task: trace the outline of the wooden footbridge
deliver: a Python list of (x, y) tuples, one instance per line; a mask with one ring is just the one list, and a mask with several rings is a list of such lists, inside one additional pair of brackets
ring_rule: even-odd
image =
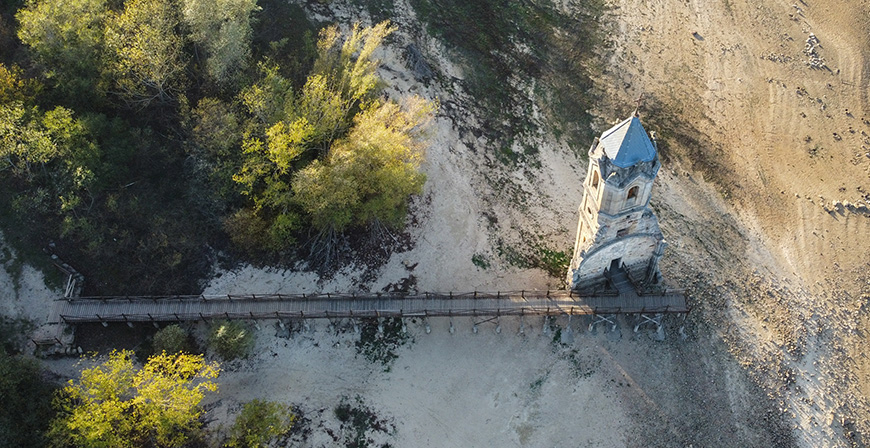
[(641, 295), (631, 290), (609, 295), (581, 295), (574, 291), (559, 290), (554, 291), (535, 291), (451, 293), (283, 294), (207, 296), (65, 297), (54, 302), (53, 314), (57, 323), (114, 322), (159, 322), (222, 319), (291, 319), (390, 317), (579, 315), (688, 313), (689, 309), (682, 290), (668, 290), (652, 295)]

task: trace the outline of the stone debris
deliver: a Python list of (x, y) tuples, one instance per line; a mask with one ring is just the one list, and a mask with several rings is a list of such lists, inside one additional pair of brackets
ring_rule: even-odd
[(828, 204), (822, 199), (819, 205), (828, 213), (835, 213), (840, 215), (844, 215), (848, 212), (853, 214), (860, 215), (870, 218), (870, 205), (864, 203), (860, 200), (855, 202), (848, 201), (834, 200)]
[(761, 56), (761, 59), (768, 60), (774, 62), (785, 63), (793, 61), (793, 57), (780, 53), (770, 53)]
[(826, 69), (827, 67), (824, 60), (817, 52), (817, 50), (820, 46), (820, 40), (812, 33), (810, 33), (805, 45), (804, 54), (809, 58), (806, 64), (810, 67), (816, 69)]

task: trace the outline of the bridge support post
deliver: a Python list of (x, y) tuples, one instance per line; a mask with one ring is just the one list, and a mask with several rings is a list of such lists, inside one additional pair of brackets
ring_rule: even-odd
[(615, 320), (615, 316), (603, 314), (593, 314), (593, 322), (591, 322), (588, 328), (590, 332), (593, 330), (595, 325), (601, 323), (608, 323), (612, 326), (612, 331), (615, 331), (617, 327)]
[(647, 313), (639, 313), (640, 321), (634, 326), (634, 332), (637, 333), (642, 325), (648, 324), (652, 324), (656, 326), (656, 331), (660, 333), (662, 326), (662, 320), (663, 314), (660, 313), (651, 315)]

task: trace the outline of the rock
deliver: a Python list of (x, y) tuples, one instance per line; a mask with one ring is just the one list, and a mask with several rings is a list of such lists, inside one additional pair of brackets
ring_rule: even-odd
[(410, 44), (406, 46), (406, 57), (414, 76), (418, 81), (425, 82), (430, 80), (434, 77), (434, 73), (431, 68), (426, 62), (422, 54), (414, 44)]

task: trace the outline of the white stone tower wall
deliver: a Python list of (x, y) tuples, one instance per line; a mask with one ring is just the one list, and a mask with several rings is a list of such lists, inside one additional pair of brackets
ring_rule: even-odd
[(627, 269), (632, 278), (640, 280), (645, 277), (651, 255), (654, 251), (659, 240), (657, 235), (645, 234), (647, 235), (636, 235), (630, 238), (621, 239), (588, 254), (581, 259), (583, 269), (576, 274), (572, 280), (575, 285), (574, 289), (592, 288), (605, 281), (604, 273), (610, 266), (613, 259), (620, 259)]
[(619, 124), (594, 141), (589, 151), (589, 165), (584, 183), (584, 194), (579, 209), (579, 220), (574, 252), (567, 279), (573, 289), (593, 288), (606, 281), (604, 274), (614, 260), (618, 260), (620, 266), (625, 266), (633, 279), (642, 282), (655, 282), (657, 278), (657, 264), (665, 245), (656, 217), (648, 207), (654, 180), (660, 166), (654, 143), (648, 137), (635, 116)]

